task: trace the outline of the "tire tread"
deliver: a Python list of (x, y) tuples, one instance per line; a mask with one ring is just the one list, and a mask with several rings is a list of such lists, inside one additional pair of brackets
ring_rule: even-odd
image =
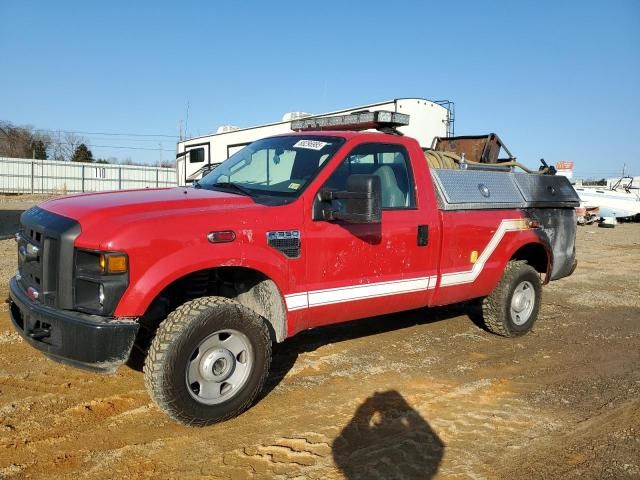
[(515, 331), (509, 328), (507, 319), (510, 314), (508, 310), (508, 299), (512, 285), (517, 276), (521, 274), (523, 270), (529, 270), (538, 275), (537, 271), (524, 260), (513, 260), (508, 262), (498, 286), (493, 290), (489, 296), (485, 297), (482, 303), (482, 318), (485, 328), (489, 331), (495, 334), (506, 337), (512, 337), (524, 334), (527, 331)]
[(202, 426), (227, 420), (238, 415), (250, 407), (256, 396), (261, 390), (268, 374), (268, 368), (271, 357), (271, 342), (268, 330), (264, 322), (257, 314), (245, 316), (260, 325), (260, 330), (266, 349), (265, 353), (267, 366), (264, 370), (255, 393), (247, 398), (244, 402), (234, 409), (212, 421), (205, 419), (194, 418), (178, 408), (169, 392), (167, 381), (175, 365), (167, 364), (165, 360), (169, 352), (179, 340), (182, 333), (202, 314), (213, 308), (230, 304), (242, 309), (247, 310), (234, 300), (225, 297), (209, 296), (195, 299), (187, 302), (175, 309), (159, 326), (147, 354), (143, 368), (145, 384), (153, 403), (173, 419), (184, 424)]

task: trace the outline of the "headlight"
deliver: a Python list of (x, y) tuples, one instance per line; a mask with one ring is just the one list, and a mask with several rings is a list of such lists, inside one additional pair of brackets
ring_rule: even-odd
[(74, 306), (77, 310), (105, 316), (112, 315), (121, 297), (128, 285), (128, 256), (121, 252), (107, 252), (91, 250), (77, 249), (75, 257), (74, 288)]
[(117, 252), (102, 252), (86, 250), (77, 250), (76, 259), (76, 266), (78, 270), (88, 273), (109, 274), (117, 274), (126, 273), (128, 269), (128, 258), (126, 254)]

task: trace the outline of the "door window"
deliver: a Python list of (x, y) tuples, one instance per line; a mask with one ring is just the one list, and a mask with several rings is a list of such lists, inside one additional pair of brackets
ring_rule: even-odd
[(384, 209), (398, 209), (415, 208), (415, 191), (409, 163), (409, 157), (404, 147), (400, 145), (371, 143), (357, 146), (344, 160), (325, 183), (325, 187), (334, 190), (345, 190), (348, 176), (352, 174), (359, 174), (376, 175), (380, 177), (382, 189), (382, 205)]

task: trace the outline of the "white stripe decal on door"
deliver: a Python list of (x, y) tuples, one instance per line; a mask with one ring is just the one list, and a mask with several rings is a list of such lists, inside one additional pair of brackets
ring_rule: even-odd
[(286, 295), (285, 298), (287, 309), (290, 311), (306, 308), (308, 307), (308, 292), (303, 292), (301, 293)]
[(381, 282), (305, 292), (298, 293), (285, 296), (287, 309), (291, 311), (309, 307), (313, 307), (366, 299), (371, 298), (409, 293), (423, 291), (434, 288), (436, 284), (436, 276), (431, 276), (385, 282)]
[(368, 284), (309, 292), (308, 297), (309, 306), (312, 307), (344, 302), (361, 300), (373, 297), (378, 297), (409, 293), (426, 290), (430, 288), (431, 279), (436, 277), (420, 277), (422, 278), (407, 279), (403, 280)]
[[(348, 286), (343, 287), (290, 294), (285, 296), (286, 305), (289, 312), (301, 309), (367, 299), (372, 298), (423, 291), (435, 288), (437, 281), (437, 276), (428, 276), (409, 279)], [(504, 236), (508, 232), (529, 229), (527, 219), (509, 219), (502, 220), (496, 231), (471, 270), (466, 271), (449, 273), (441, 275), (441, 286), (450, 286), (474, 282), (483, 269), (486, 262), (493, 253)]]

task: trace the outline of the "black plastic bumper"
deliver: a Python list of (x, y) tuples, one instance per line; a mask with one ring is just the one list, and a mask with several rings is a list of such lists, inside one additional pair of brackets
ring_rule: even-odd
[(27, 342), (53, 359), (65, 363), (78, 367), (106, 373), (112, 372), (128, 360), (139, 326), (136, 322), (119, 322), (109, 318), (50, 308), (30, 299), (14, 277), (10, 281), (10, 317), (15, 327)]

